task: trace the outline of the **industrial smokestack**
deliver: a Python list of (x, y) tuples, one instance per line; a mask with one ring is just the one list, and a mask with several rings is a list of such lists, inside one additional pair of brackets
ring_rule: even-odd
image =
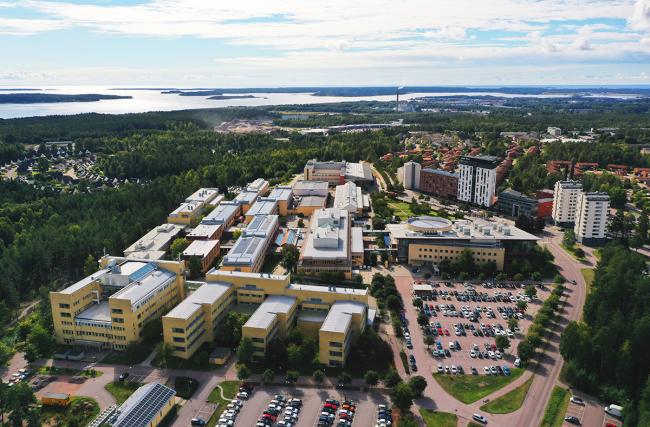
[(399, 112), (399, 93), (400, 87), (397, 88), (396, 97), (396, 111)]

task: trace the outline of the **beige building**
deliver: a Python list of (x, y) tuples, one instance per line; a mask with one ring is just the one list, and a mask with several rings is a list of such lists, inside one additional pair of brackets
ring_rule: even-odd
[(554, 223), (560, 225), (574, 225), (576, 218), (577, 206), (579, 197), (582, 192), (582, 184), (577, 181), (557, 181), (555, 184), (553, 201), (552, 216)]
[(193, 240), (190, 244), (183, 252), (183, 257), (186, 261), (193, 257), (197, 257), (201, 262), (201, 270), (203, 273), (207, 272), (218, 257), (220, 253), (220, 240)]
[(140, 341), (144, 324), (160, 318), (184, 298), (184, 263), (172, 261), (144, 261), (113, 257), (103, 257), (101, 261), (101, 270), (60, 291), (50, 291), (50, 298), (56, 343), (119, 350), (124, 350), (128, 344)]

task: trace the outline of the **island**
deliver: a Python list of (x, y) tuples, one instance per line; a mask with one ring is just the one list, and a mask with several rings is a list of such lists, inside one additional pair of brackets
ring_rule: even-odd
[(12, 93), (10, 94), (0, 94), (0, 104), (25, 104), (48, 103), (86, 102), (94, 102), (102, 100), (127, 99), (132, 99), (132, 96), (109, 95), (101, 94), (55, 94), (33, 93)]

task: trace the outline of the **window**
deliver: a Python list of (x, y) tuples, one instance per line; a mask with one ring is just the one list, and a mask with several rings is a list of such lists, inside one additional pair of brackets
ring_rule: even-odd
[(173, 341), (176, 342), (185, 342), (185, 339), (182, 337), (173, 337)]
[(175, 333), (183, 333), (186, 331), (182, 328), (172, 328), (172, 332)]
[(178, 351), (185, 352), (185, 347), (181, 346), (174, 346), (174, 350)]
[(344, 354), (342, 352), (336, 351), (331, 351), (329, 352), (330, 356), (338, 357), (340, 357)]
[(124, 324), (122, 323), (124, 323), (124, 319), (122, 318), (112, 318), (113, 322), (118, 323)]
[(59, 303), (59, 308), (69, 309), (70, 307), (70, 305), (65, 303)]
[(122, 309), (118, 309), (114, 308), (110, 311), (112, 311), (112, 313), (117, 314), (123, 314), (123, 310)]
[(331, 347), (336, 347), (340, 348), (342, 347), (342, 343), (338, 342), (331, 342), (329, 343)]

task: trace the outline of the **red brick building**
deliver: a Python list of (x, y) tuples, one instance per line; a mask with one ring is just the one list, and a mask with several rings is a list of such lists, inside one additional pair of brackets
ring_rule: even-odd
[(420, 177), (420, 191), (426, 193), (449, 198), (456, 198), (457, 196), (458, 178), (459, 180), (458, 174), (442, 170), (425, 168), (421, 170)]

